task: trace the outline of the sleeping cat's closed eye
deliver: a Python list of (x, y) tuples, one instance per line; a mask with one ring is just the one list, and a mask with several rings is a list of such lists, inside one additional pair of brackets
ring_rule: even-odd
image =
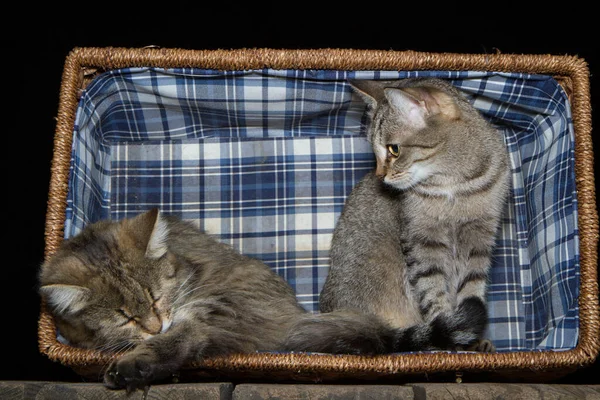
[(154, 305), (160, 298), (161, 296), (156, 293), (152, 290), (148, 288), (146, 289), (145, 290), (146, 294), (148, 297), (149, 302)]
[(123, 320), (122, 321), (122, 323), (118, 326), (120, 327), (133, 324), (136, 322), (134, 317), (129, 314), (125, 309), (121, 308), (116, 310), (116, 311), (119, 315), (119, 319)]

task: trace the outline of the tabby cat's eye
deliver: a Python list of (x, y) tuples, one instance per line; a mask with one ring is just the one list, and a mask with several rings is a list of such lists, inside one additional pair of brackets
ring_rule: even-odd
[(398, 157), (399, 153), (399, 146), (395, 144), (388, 144), (387, 147), (389, 154), (390, 154), (395, 157)]

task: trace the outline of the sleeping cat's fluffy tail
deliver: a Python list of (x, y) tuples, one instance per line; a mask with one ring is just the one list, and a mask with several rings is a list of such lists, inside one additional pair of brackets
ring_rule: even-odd
[(394, 340), (394, 330), (389, 328), (375, 316), (349, 310), (337, 310), (329, 313), (313, 314), (306, 314), (292, 327), (284, 345), (285, 351), (296, 351), (341, 354), (382, 354), (392, 351)]
[(449, 316), (441, 314), (429, 323), (425, 323), (401, 329), (391, 328), (375, 316), (349, 310), (342, 310), (319, 314), (306, 314), (291, 330), (283, 347), (288, 351), (297, 351), (340, 354), (381, 354), (398, 352), (440, 350), (467, 350), (492, 351), (493, 347), (490, 342), (480, 340), (487, 324), (487, 315), (485, 307), (479, 299), (471, 298), (462, 302), (455, 313)]

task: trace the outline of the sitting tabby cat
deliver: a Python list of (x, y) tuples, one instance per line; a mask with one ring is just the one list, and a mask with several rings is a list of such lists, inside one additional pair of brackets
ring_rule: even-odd
[(330, 271), (320, 296), (320, 309), (324, 312), (347, 309), (378, 316), (396, 330), (394, 350), (474, 349), (491, 352), (492, 343), (481, 339), (487, 326), (486, 281), (496, 234), (508, 189), (509, 166), (507, 153), (502, 137), (463, 97), (453, 86), (437, 79), (407, 79), (393, 82), (353, 81), (354, 90), (368, 103), (371, 122), (367, 133), (377, 160), (376, 171), (367, 175), (353, 190), (348, 198), (333, 235)]
[[(350, 311), (321, 315), (308, 314), (298, 303), (290, 286), (262, 262), (243, 256), (187, 223), (170, 216), (165, 216), (154, 209), (130, 219), (119, 221), (102, 221), (89, 225), (78, 235), (63, 242), (60, 249), (42, 266), (40, 273), (40, 292), (53, 314), (60, 333), (71, 345), (110, 352), (125, 352), (106, 371), (104, 381), (108, 387), (133, 389), (145, 386), (153, 381), (168, 377), (186, 363), (214, 355), (260, 351), (306, 351), (340, 353), (370, 354), (386, 352), (393, 334), (373, 316), (368, 316)], [(299, 326), (315, 328), (315, 335)]]

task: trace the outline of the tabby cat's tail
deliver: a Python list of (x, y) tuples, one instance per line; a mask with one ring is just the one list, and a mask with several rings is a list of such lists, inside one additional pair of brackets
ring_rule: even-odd
[(440, 314), (429, 323), (424, 323), (403, 329), (399, 329), (394, 332), (394, 337), (392, 347), (392, 352), (438, 350), (467, 350), (492, 351), (493, 347), (490, 342), (481, 340), (487, 325), (488, 320), (486, 307), (479, 298), (473, 297), (463, 300), (453, 314)]
[[(296, 351), (341, 354), (379, 354), (414, 351), (474, 349), (484, 351), (491, 351), (491, 343), (483, 345), (480, 341), (487, 324), (487, 314), (485, 305), (477, 297), (464, 300), (453, 315), (440, 315), (430, 322), (401, 329), (391, 328), (375, 316), (349, 310), (339, 310), (327, 313), (305, 315), (291, 330), (284, 344), (284, 349), (288, 351)], [(484, 346), (481, 350), (478, 346)]]

